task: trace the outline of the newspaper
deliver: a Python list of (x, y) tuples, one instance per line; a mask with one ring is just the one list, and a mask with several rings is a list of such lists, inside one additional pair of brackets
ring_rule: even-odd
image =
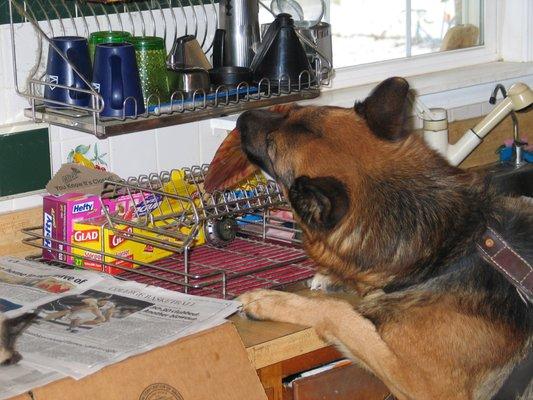
[(45, 385), (56, 380), (60, 379), (65, 376), (58, 372), (29, 364), (23, 360), (16, 365), (5, 367), (0, 367), (0, 399), (7, 399), (28, 391), (34, 388)]
[[(36, 311), (39, 317), (18, 339), (17, 350), (23, 355), (26, 367), (33, 366), (38, 369), (43, 366), (56, 372), (56, 378), (64, 375), (79, 379), (115, 362), (168, 343), (182, 337), (223, 323), (225, 318), (237, 311), (240, 304), (235, 301), (194, 296), (129, 281), (121, 281), (107, 275), (80, 270), (71, 270), (11, 257), (0, 257), (0, 309), (8, 317), (27, 311)], [(12, 367), (1, 367), (1, 375)], [(5, 388), (1, 385), (0, 392)]]

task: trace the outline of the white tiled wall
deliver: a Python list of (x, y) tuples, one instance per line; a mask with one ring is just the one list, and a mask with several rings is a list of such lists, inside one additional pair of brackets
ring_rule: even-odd
[(0, 213), (22, 210), (28, 208), (36, 207), (42, 205), (42, 198), (44, 191), (42, 193), (32, 194), (28, 194), (20, 196), (13, 198), (11, 196), (7, 198), (0, 198)]
[(155, 153), (156, 168), (158, 171), (171, 169), (183, 166), (190, 166), (200, 164), (200, 123), (190, 123), (187, 124), (157, 129), (154, 136), (156, 145), (154, 147)]
[[(52, 174), (56, 173), (63, 163), (68, 162), (68, 154), (79, 145), (88, 146), (89, 150), (84, 156), (96, 163), (94, 159), (94, 145), (98, 147), (98, 153), (105, 164), (97, 163), (124, 178), (199, 164), (210, 161), (219, 145), (228, 132), (222, 129), (212, 130), (210, 120), (192, 123), (162, 128), (150, 131), (139, 132), (116, 136), (101, 140), (90, 134), (56, 126), (50, 126), (50, 143)], [(38, 206), (42, 204), (42, 194), (30, 194), (0, 199), (0, 213)]]
[[(138, 132), (115, 136), (105, 139), (98, 139), (92, 135), (64, 128), (53, 126), (50, 129), (52, 168), (54, 174), (63, 163), (67, 162), (69, 153), (79, 145), (88, 146), (89, 150), (84, 156), (88, 159), (125, 178), (153, 172), (194, 165), (210, 160), (214, 152), (225, 135), (226, 131), (220, 132), (218, 136), (212, 134), (209, 123), (196, 122), (187, 124), (161, 128), (149, 131)], [(98, 153), (101, 157), (100, 162), (95, 161), (94, 146), (97, 146)], [(202, 157), (201, 148), (209, 148), (209, 153)], [(202, 134), (199, 133), (202, 126)], [(203, 138), (203, 146), (200, 142)]]

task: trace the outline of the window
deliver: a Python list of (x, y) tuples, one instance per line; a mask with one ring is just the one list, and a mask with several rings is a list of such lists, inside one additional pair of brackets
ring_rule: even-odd
[[(393, 54), (393, 57), (383, 57), (364, 63), (346, 63), (340, 67), (334, 50), (335, 75), (329, 90), (341, 89), (376, 82), (394, 75), (406, 77), (453, 69), (501, 60), (504, 53), (509, 49), (512, 57), (505, 56), (505, 61), (532, 61), (532, 58), (522, 57), (522, 53), (532, 45), (530, 26), (533, 22), (533, 3), (528, 0), (511, 1), (497, 0), (449, 0), (464, 5), (459, 9), (454, 6), (453, 10), (460, 10), (461, 16), (459, 20), (457, 12), (446, 17), (440, 17), (438, 25), (434, 19), (427, 19), (436, 25), (430, 32), (438, 31), (438, 38), (440, 42), (440, 25), (443, 30), (460, 20), (463, 23), (477, 24), (475, 14), (479, 20), (479, 40), (476, 46), (449, 51), (422, 51), (431, 50), (431, 46), (414, 46), (411, 34), (411, 55), (407, 58), (407, 40), (405, 40), (407, 29), (416, 36), (417, 20), (412, 18), (409, 26), (406, 16), (403, 20), (404, 44), (396, 55), (390, 51), (383, 54)], [(379, 2), (383, 8), (390, 7), (393, 2), (401, 3), (403, 8), (413, 10), (420, 9), (419, 0), (366, 0), (369, 3)], [(329, 6), (326, 17), (333, 27), (336, 23), (332, 12), (333, 2), (350, 2), (362, 4), (363, 0), (325, 0)], [(375, 18), (362, 7), (356, 11), (368, 20)], [(420, 0), (424, 4), (438, 2), (435, 0)], [(356, 49), (357, 44), (351, 43), (351, 47)], [(437, 39), (433, 48), (437, 47)], [(486, 80), (487, 76), (480, 79)], [(380, 21), (379, 17), (374, 21)], [(350, 16), (348, 11), (345, 15)]]
[(332, 27), (333, 61), (336, 68), (438, 52), (440, 51), (471, 47), (483, 44), (482, 7), (482, 0), (330, 0), (328, 12)]

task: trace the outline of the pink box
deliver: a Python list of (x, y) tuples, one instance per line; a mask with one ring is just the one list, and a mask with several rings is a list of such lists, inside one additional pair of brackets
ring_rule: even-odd
[(61, 253), (61, 251), (70, 252), (70, 246), (66, 246), (65, 244), (52, 241), (51, 239), (55, 239), (67, 243), (71, 243), (74, 221), (90, 219), (102, 215), (102, 207), (99, 196), (73, 193), (56, 196), (50, 195), (45, 196), (43, 200), (43, 250), (42, 254), (44, 259), (51, 260), (55, 260), (70, 263), (74, 262), (72, 256)]
[[(42, 255), (44, 259), (60, 261), (70, 264), (74, 264), (74, 258), (61, 252), (70, 252), (71, 248), (67, 245), (72, 243), (74, 231), (73, 227), (75, 221), (82, 221), (100, 217), (103, 213), (102, 204), (112, 213), (116, 213), (122, 220), (133, 220), (137, 216), (141, 217), (154, 210), (161, 202), (161, 195), (137, 192), (130, 195), (124, 195), (111, 199), (101, 199), (96, 195), (70, 193), (57, 196), (53, 195), (45, 196), (43, 202), (43, 247)], [(66, 243), (66, 244), (55, 242), (50, 239), (55, 239)]]

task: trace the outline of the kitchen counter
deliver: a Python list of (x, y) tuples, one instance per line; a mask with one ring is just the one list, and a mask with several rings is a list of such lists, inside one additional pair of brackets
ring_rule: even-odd
[[(282, 387), (282, 378), (343, 358), (343, 356), (332, 346), (320, 339), (312, 328), (292, 324), (267, 321), (251, 321), (239, 315), (234, 315), (229, 319), (235, 326), (245, 348), (252, 367), (256, 370), (269, 400), (292, 399), (292, 395), (287, 393)], [(20, 229), (41, 224), (42, 212), (40, 207), (16, 212), (0, 214), (0, 255), (8, 254), (23, 257), (27, 255), (38, 253), (37, 249), (21, 244), (22, 236)], [(306, 295), (307, 290), (298, 292)]]
[(236, 327), (247, 350), (248, 356), (254, 367), (258, 370), (272, 365), (310, 352), (328, 347), (327, 343), (321, 340), (312, 328), (286, 323), (266, 321), (254, 321), (248, 320), (239, 315), (234, 315), (230, 319)]

